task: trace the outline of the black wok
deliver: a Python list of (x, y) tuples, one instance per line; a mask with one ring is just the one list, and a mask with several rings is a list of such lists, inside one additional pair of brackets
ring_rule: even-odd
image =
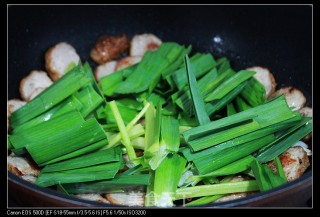
[[(312, 7), (308, 5), (302, 6), (220, 6), (214, 5), (196, 6), (95, 6), (8, 6), (8, 99), (19, 98), (18, 88), (20, 80), (32, 70), (37, 69), (44, 69), (44, 52), (51, 46), (61, 41), (65, 41), (73, 45), (83, 60), (90, 60), (89, 56), (90, 50), (99, 36), (103, 34), (117, 34), (126, 33), (130, 37), (139, 33), (153, 33), (158, 36), (164, 41), (174, 41), (184, 44), (193, 44), (193, 51), (210, 52), (216, 57), (226, 56), (231, 59), (235, 70), (255, 65), (268, 67), (275, 75), (279, 87), (291, 85), (303, 91), (307, 98), (309, 107), (312, 102)], [(295, 181), (270, 191), (253, 195), (243, 199), (211, 205), (216, 207), (245, 206), (306, 206), (308, 200), (310, 205), (312, 190), (312, 172), (310, 168), (302, 177)], [(26, 182), (9, 173), (8, 175), (9, 199), (20, 206), (96, 206), (101, 204), (70, 197), (48, 189), (41, 188)], [(213, 39), (221, 38), (221, 43)]]

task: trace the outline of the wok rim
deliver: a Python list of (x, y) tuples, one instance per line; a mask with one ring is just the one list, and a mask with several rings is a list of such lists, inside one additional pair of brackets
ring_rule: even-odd
[[(282, 200), (287, 197), (291, 195), (296, 195), (300, 192), (304, 191), (308, 191), (312, 192), (313, 184), (312, 170), (305, 173), (299, 178), (282, 186), (263, 192), (259, 192), (248, 196), (244, 198), (237, 199), (230, 201), (215, 203), (209, 205), (197, 206), (200, 208), (213, 208), (236, 207), (275, 207), (266, 204), (278, 197)], [(18, 191), (21, 189), (30, 193), (35, 194), (34, 196), (43, 198), (52, 202), (52, 204), (50, 205), (63, 204), (62, 206), (55, 206), (58, 207), (73, 208), (82, 207), (99, 207), (103, 208), (112, 207), (114, 208), (119, 207), (128, 207), (126, 206), (115, 205), (109, 204), (102, 204), (98, 202), (86, 200), (67, 195), (55, 190), (38, 186), (32, 183), (30, 183), (15, 175), (8, 171), (8, 193), (13, 188)], [(286, 207), (286, 205), (277, 204), (277, 207)], [(148, 207), (139, 207), (144, 209), (148, 209)], [(186, 207), (173, 207), (176, 208), (188, 208)], [(310, 197), (312, 198), (312, 193), (311, 193)]]

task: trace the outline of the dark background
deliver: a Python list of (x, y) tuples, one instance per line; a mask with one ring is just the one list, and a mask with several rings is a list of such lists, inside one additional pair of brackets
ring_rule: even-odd
[[(312, 21), (311, 6), (221, 6), (216, 5), (196, 6), (112, 6), (9, 6), (9, 51), (8, 55), (9, 63), (9, 98), (17, 97), (18, 84), (22, 75), (26, 74), (35, 69), (44, 69), (44, 53), (51, 46), (62, 41), (66, 41), (75, 47), (82, 60), (88, 60), (90, 51), (96, 40), (101, 34), (116, 34), (127, 33), (129, 37), (141, 33), (153, 33), (158, 36), (164, 41), (174, 41), (184, 44), (193, 44), (193, 51), (212, 52), (216, 57), (225, 56), (232, 59), (236, 69), (257, 65), (268, 67), (274, 73), (279, 86), (292, 85), (307, 93), (311, 93), (312, 75)], [(222, 43), (214, 43), (213, 38), (218, 36), (222, 39)]]

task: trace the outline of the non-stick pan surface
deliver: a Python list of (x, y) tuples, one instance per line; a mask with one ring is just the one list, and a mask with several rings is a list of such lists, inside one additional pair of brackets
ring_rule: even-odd
[[(174, 41), (184, 45), (193, 44), (193, 51), (202, 52), (210, 52), (216, 57), (226, 56), (230, 59), (235, 69), (239, 69), (256, 65), (267, 67), (273, 72), (278, 84), (278, 88), (290, 85), (302, 90), (307, 97), (308, 105), (311, 106), (312, 100), (312, 10), (311, 6), (236, 6), (214, 5), (196, 6), (126, 6), (97, 5), (93, 6), (8, 6), (8, 99), (19, 98), (19, 81), (32, 70), (39, 69), (44, 70), (44, 53), (51, 46), (59, 42), (64, 41), (73, 45), (81, 57), (82, 61), (89, 60), (92, 66), (94, 66), (89, 57), (90, 50), (99, 36), (103, 34), (117, 34), (126, 33), (129, 37), (141, 33), (152, 33), (158, 36), (164, 41)], [(311, 198), (312, 186), (312, 172), (310, 168), (301, 178), (280, 188), (231, 202), (220, 204), (222, 206), (303, 206), (307, 200)], [(90, 206), (97, 205), (97, 203), (74, 199), (48, 189), (43, 189), (19, 179), (13, 175), (9, 173), (9, 197), (18, 200), (19, 205), (54, 206)]]

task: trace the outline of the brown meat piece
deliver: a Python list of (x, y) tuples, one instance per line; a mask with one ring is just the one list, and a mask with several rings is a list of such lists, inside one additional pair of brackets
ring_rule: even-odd
[(257, 73), (252, 77), (254, 77), (264, 86), (266, 93), (266, 97), (269, 98), (275, 91), (276, 86), (277, 84), (273, 75), (268, 68), (258, 66), (254, 66), (246, 69), (249, 71), (253, 71)]
[(87, 200), (94, 201), (101, 203), (105, 203), (110, 204), (110, 202), (105, 199), (105, 198), (98, 194), (94, 193), (88, 193), (84, 194), (79, 194), (75, 195), (76, 197)]
[[(308, 106), (304, 107), (297, 111), (303, 116), (308, 117), (313, 117), (313, 111), (311, 107), (306, 107)], [(308, 142), (312, 137), (312, 132), (310, 133), (306, 136), (303, 139), (304, 142)]]
[(289, 107), (294, 107), (293, 111), (297, 111), (302, 108), (303, 108), (306, 102), (306, 98), (302, 92), (298, 89), (291, 86), (287, 87), (284, 87), (278, 90), (271, 95), (271, 99), (283, 94), (285, 96), (287, 103)]
[(118, 205), (129, 206), (143, 207), (145, 202), (145, 197), (146, 193), (144, 188), (142, 187), (140, 187), (136, 189), (127, 189), (122, 192), (106, 193), (105, 198), (112, 204)]
[(138, 63), (142, 60), (142, 57), (138, 56), (129, 56), (124, 58), (123, 58), (119, 61), (118, 61), (116, 66), (115, 71), (119, 71), (120, 70), (128, 67)]
[(136, 35), (132, 38), (131, 43), (130, 52), (130, 56), (138, 56), (143, 57), (146, 52), (150, 50), (153, 51), (157, 50), (160, 45), (161, 45), (162, 41), (156, 36), (152, 34), (145, 33), (145, 34)]
[(70, 64), (78, 65), (80, 58), (75, 49), (73, 46), (65, 42), (60, 42), (47, 50), (45, 54), (45, 66), (48, 73), (54, 82), (55, 81), (59, 79), (63, 76), (65, 75), (66, 71), (70, 66)]
[(26, 102), (24, 101), (19, 100), (21, 99), (12, 99), (8, 101), (7, 102), (7, 132), (9, 131), (10, 123), (10, 118), (12, 113), (20, 108), (26, 104)]
[[(291, 147), (286, 151), (279, 156), (282, 165), (284, 170), (284, 172), (288, 181), (289, 182), (299, 178), (306, 170), (310, 165), (310, 163), (307, 154), (303, 148), (301, 147)], [(267, 165), (275, 172), (277, 172), (276, 166), (274, 161), (270, 161)]]
[(112, 36), (104, 35), (100, 37), (99, 38), (93, 49), (91, 51), (90, 55), (93, 60), (99, 64), (102, 64), (115, 59), (119, 57), (124, 52), (129, 49), (130, 44), (129, 40), (125, 34), (121, 34), (123, 35)]
[(9, 171), (27, 181), (33, 183), (35, 182), (37, 176), (39, 175), (40, 171), (36, 164), (30, 161), (26, 158), (25, 158), (12, 155), (7, 157), (7, 167)]
[(117, 64), (117, 61), (112, 61), (105, 63), (96, 67), (94, 74), (97, 82), (98, 82), (104, 77), (108, 75), (109, 75), (114, 72)]

